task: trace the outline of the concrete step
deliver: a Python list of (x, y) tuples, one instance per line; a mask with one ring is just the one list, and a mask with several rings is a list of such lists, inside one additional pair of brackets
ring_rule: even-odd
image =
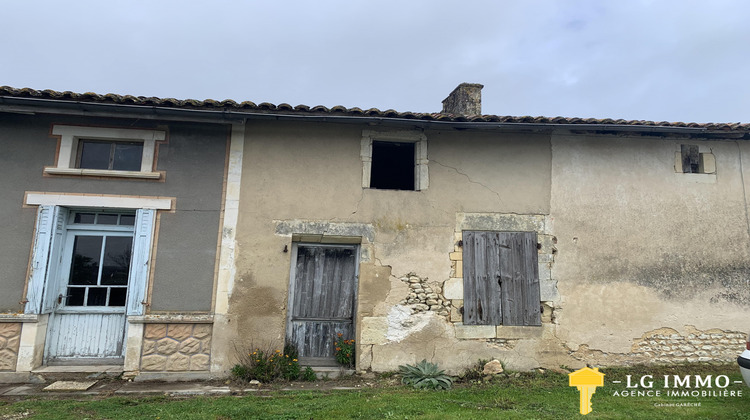
[(338, 378), (342, 376), (350, 376), (354, 374), (355, 370), (351, 369), (347, 369), (341, 366), (337, 367), (321, 366), (323, 367), (311, 367), (315, 372), (318, 379), (333, 379)]

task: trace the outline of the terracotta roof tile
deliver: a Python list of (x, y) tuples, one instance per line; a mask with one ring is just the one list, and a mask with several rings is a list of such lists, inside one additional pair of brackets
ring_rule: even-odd
[(390, 109), (384, 111), (374, 108), (364, 110), (358, 107), (348, 108), (339, 105), (330, 108), (320, 105), (311, 107), (303, 104), (295, 106), (285, 103), (277, 105), (266, 102), (256, 104), (251, 101), (237, 102), (229, 99), (220, 101), (209, 99), (204, 100), (165, 98), (110, 94), (62, 92), (51, 90), (36, 90), (28, 88), (14, 88), (0, 85), (0, 97), (45, 99), (110, 104), (119, 104), (191, 109), (215, 110), (220, 109), (236, 112), (293, 113), (313, 115), (328, 115), (360, 117), (372, 117), (447, 122), (502, 123), (537, 124), (596, 125), (673, 127), (698, 128), (716, 131), (750, 131), (750, 123), (697, 123), (612, 119), (550, 117), (479, 115), (470, 117), (440, 113), (428, 113), (400, 112)]

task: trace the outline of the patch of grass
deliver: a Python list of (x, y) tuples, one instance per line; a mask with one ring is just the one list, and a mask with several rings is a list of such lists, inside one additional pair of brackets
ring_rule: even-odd
[[(384, 418), (411, 419), (515, 419), (580, 418), (578, 389), (568, 386), (568, 377), (564, 374), (547, 371), (543, 373), (526, 373), (496, 376), (490, 383), (457, 383), (453, 389), (440, 392), (427, 392), (404, 386), (389, 386), (348, 391), (270, 391), (240, 396), (176, 398), (162, 397), (63, 399), (38, 398), (0, 404), (0, 418), (67, 420), (100, 419), (177, 419), (181, 420), (204, 419), (380, 419)], [(625, 383), (613, 384), (612, 380), (625, 380), (627, 374), (639, 379), (641, 375), (653, 375), (655, 381), (664, 375), (727, 375), (731, 381), (742, 380), (735, 364), (722, 365), (683, 365), (659, 367), (604, 368), (605, 386), (597, 389), (592, 399), (594, 411), (586, 418), (621, 419), (659, 419), (668, 418), (691, 419), (749, 419), (750, 389), (743, 385), (733, 383), (725, 390), (743, 393), (741, 397), (672, 398), (664, 397), (619, 397), (612, 394), (625, 390)], [(679, 406), (674, 403), (694, 403), (700, 406)]]

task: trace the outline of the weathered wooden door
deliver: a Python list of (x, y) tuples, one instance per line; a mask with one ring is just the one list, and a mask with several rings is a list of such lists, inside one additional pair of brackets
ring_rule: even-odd
[(463, 240), (464, 313), (463, 323), (469, 325), (505, 325), (524, 326), (541, 325), (540, 312), (540, 296), (536, 232), (531, 232), (463, 231)]
[(344, 245), (296, 244), (293, 248), (292, 272), (290, 282), (289, 311), (287, 331), (287, 343), (294, 345), (299, 353), (301, 363), (318, 366), (335, 365), (335, 340), (339, 333), (345, 339), (353, 339), (355, 334), (354, 325), (358, 270), (358, 246)]

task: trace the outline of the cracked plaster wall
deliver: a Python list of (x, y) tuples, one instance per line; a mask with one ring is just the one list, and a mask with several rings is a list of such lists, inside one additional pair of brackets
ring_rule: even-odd
[[(390, 340), (391, 334), (384, 344), (363, 344), (375, 338), (361, 337), (378, 331), (368, 330), (367, 323), (383, 321), (409, 295), (409, 283), (398, 278), (413, 272), (428, 283), (440, 284), (451, 277), (452, 265), (448, 254), (454, 250), (456, 214), (461, 212), (549, 214), (551, 157), (548, 136), (472, 133), (469, 138), (456, 131), (427, 131), (430, 187), (423, 191), (389, 191), (362, 188), (362, 162), (360, 156), (362, 131), (372, 126), (307, 123), (276, 124), (250, 121), (246, 130), (237, 239), (237, 278), (230, 299), (229, 325), (241, 343), (284, 342), (291, 252), (291, 237), (296, 229), (321, 229), (328, 235), (346, 235), (348, 224), (353, 232), (373, 232), (363, 234), (357, 311), (359, 352), (358, 369), (395, 370), (399, 364), (433, 358), (449, 369), (459, 370), (472, 364), (480, 357), (490, 357), (511, 346), (501, 340), (459, 340), (447, 314), (426, 313), (415, 318), (415, 326), (402, 340)], [(520, 340), (512, 345), (519, 365), (533, 367), (538, 346), (534, 340)], [(328, 232), (326, 226), (338, 226)]]
[[(558, 316), (558, 334), (581, 361), (605, 364), (703, 360), (707, 357), (724, 360), (721, 340), (729, 340), (737, 353), (742, 347), (738, 332), (747, 331), (747, 310), (749, 305), (750, 253), (743, 177), (749, 179), (748, 162), (740, 162), (739, 150), (744, 158), (750, 155), (748, 146), (730, 141), (698, 141), (694, 140), (614, 137), (554, 136), (552, 140), (553, 156), (551, 214), (554, 221), (558, 252), (555, 267), (563, 309)], [(711, 151), (716, 157), (717, 175), (674, 173), (674, 153), (680, 150), (680, 144), (698, 144), (702, 152)], [(643, 351), (645, 336), (665, 328), (674, 331), (659, 339), (676, 341), (653, 343), (655, 351)], [(684, 332), (686, 324), (698, 331), (713, 331), (699, 347), (685, 345), (691, 332)], [(699, 354), (704, 346), (716, 346), (707, 354)]]
[[(437, 361), (450, 372), (458, 372), (481, 358), (499, 358), (515, 369), (565, 365), (580, 367), (586, 363), (615, 364), (657, 360), (634, 347), (665, 327), (680, 331), (680, 340), (690, 340), (684, 326), (691, 325), (698, 331), (724, 331), (730, 346), (744, 327), (746, 268), (749, 239), (737, 146), (734, 142), (700, 143), (716, 156), (718, 174), (713, 178), (674, 173), (674, 152), (684, 140), (567, 136), (521, 135), (427, 131), (430, 183), (426, 191), (390, 191), (362, 189), (360, 143), (363, 126), (308, 123), (273, 124), (253, 122), (247, 126), (237, 243), (237, 277), (230, 301), (229, 325), (240, 343), (284, 342), (289, 277), (291, 237), (297, 229), (332, 235), (362, 235), (362, 244), (357, 315), (358, 368), (385, 371), (426, 358)], [(534, 332), (497, 330), (462, 339), (464, 332), (453, 323), (455, 312), (446, 318), (433, 313), (407, 314), (401, 303), (409, 294), (409, 284), (398, 278), (413, 272), (428, 283), (443, 284), (458, 268), (448, 255), (455, 250), (456, 216), (462, 213), (549, 215), (548, 235), (557, 237), (554, 277), (559, 293), (554, 300), (555, 315)]]

